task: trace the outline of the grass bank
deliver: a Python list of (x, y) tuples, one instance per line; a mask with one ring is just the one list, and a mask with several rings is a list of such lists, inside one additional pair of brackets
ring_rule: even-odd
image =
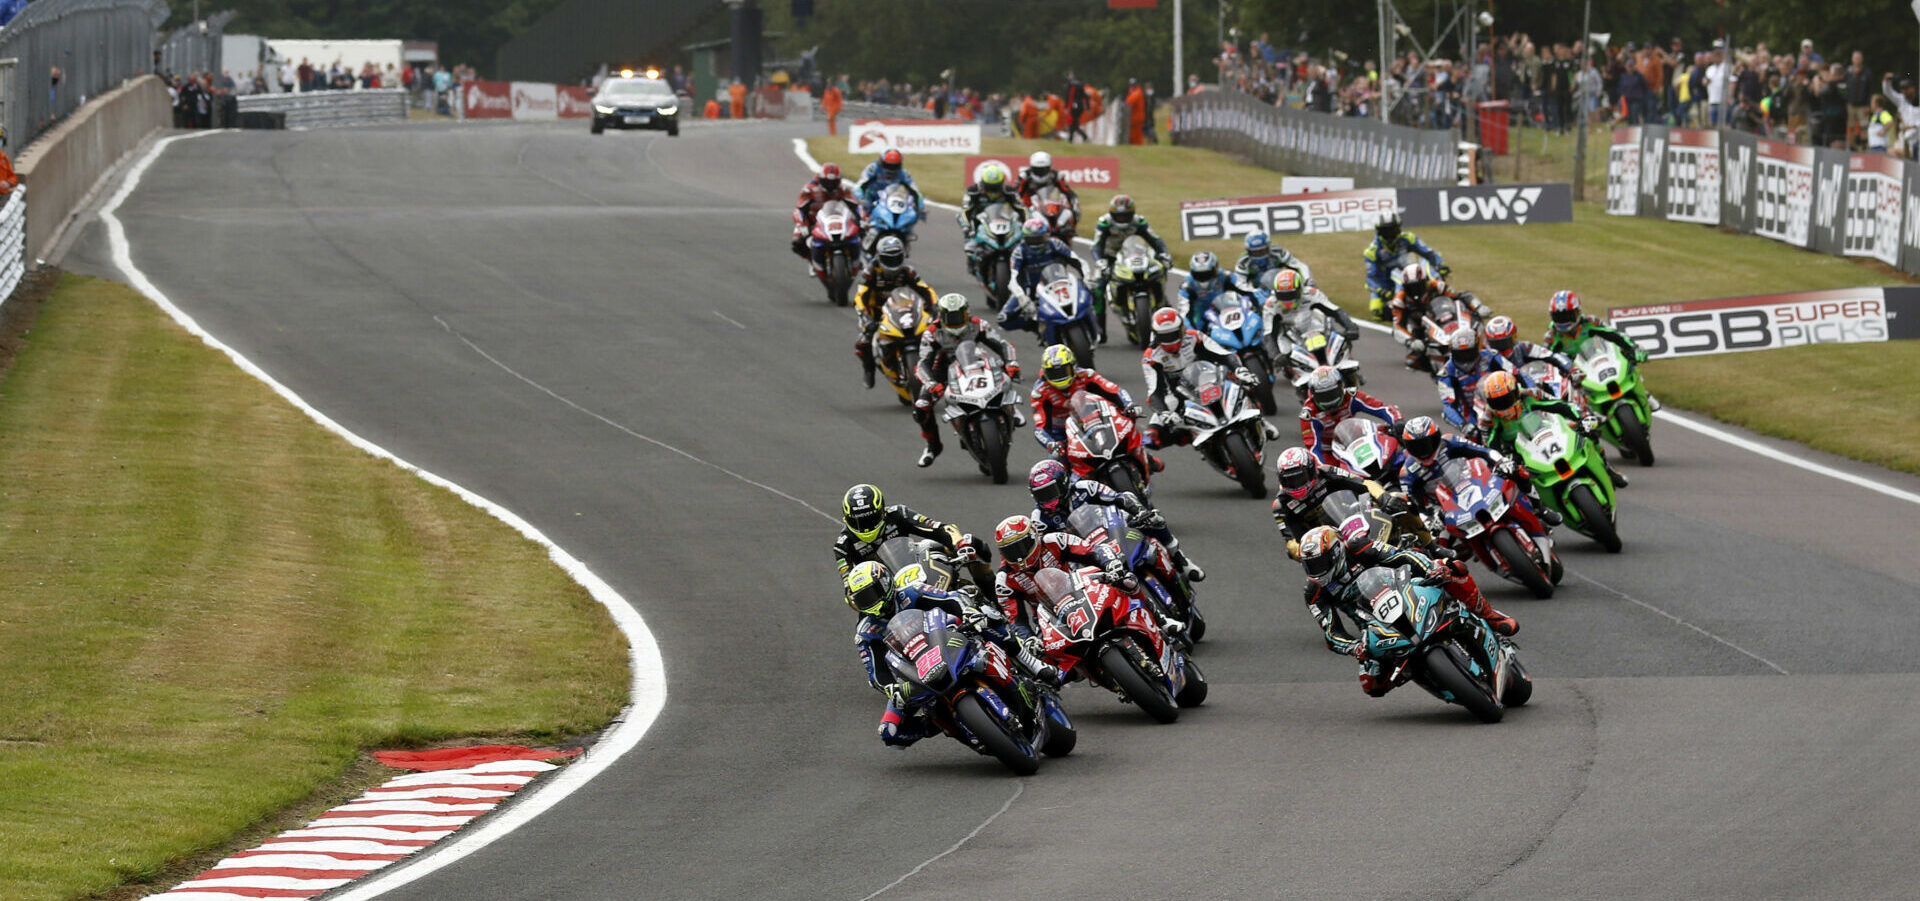
[(0, 777), (0, 898), (63, 901), (153, 879), (340, 779), (369, 747), (416, 744), (469, 735), (556, 738), (603, 727), (626, 700), (625, 644), (602, 608), (549, 561), (543, 549), (450, 494), (347, 446), (181, 329), (126, 285), (67, 275), (53, 289), (0, 393)]
[[(1799, 250), (1770, 240), (1686, 224), (1604, 214), (1600, 203), (1577, 204), (1574, 223), (1557, 225), (1450, 227), (1419, 230), (1454, 269), (1455, 281), (1514, 318), (1528, 336), (1545, 331), (1547, 299), (1560, 288), (1577, 290), (1588, 308), (1818, 289), (1904, 283), (1904, 276), (1883, 266)], [(1807, 347), (1657, 362), (1650, 366), (1650, 381), (1664, 401), (1720, 420), (1886, 467), (1920, 474), (1920, 341), (1871, 345)], [(1239, 254), (1238, 241), (1185, 242), (1177, 239), (1180, 201), (1277, 193), (1282, 175), (1187, 146), (1096, 148), (1121, 158), (1121, 190), (1131, 193), (1184, 265), (1187, 255), (1202, 249), (1216, 251), (1229, 266)], [(1371, 235), (1337, 234), (1288, 238), (1283, 243), (1312, 266), (1317, 280), (1333, 299), (1358, 312), (1366, 306), (1362, 253)], [(960, 156), (914, 156), (908, 163), (930, 197), (956, 203), (964, 189)], [(1061, 142), (988, 138), (987, 153), (1069, 152)], [(845, 138), (815, 137), (809, 147), (818, 160), (865, 164), (847, 151)], [(1589, 167), (1596, 154), (1604, 167), (1605, 144), (1596, 136), (1589, 145)], [(1106, 197), (1083, 196), (1089, 217), (1100, 212)], [(1570, 152), (1571, 136), (1552, 139), (1549, 149)], [(922, 244), (919, 253), (948, 251)]]

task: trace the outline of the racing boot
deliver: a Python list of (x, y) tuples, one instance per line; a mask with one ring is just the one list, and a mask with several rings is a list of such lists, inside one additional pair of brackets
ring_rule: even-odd
[(1388, 307), (1385, 298), (1376, 295), (1369, 299), (1369, 313), (1378, 321), (1385, 322), (1389, 319)]
[(1205, 581), (1205, 571), (1191, 561), (1177, 543), (1169, 550), (1175, 564), (1189, 582), (1198, 583)]
[(1149, 453), (1147, 455), (1151, 472), (1157, 473), (1163, 471), (1165, 467), (1164, 462), (1156, 455)]
[(916, 462), (916, 466), (923, 468), (929, 467), (943, 450), (943, 445), (936, 439), (929, 442)]
[(1017, 651), (1015, 655), (1016, 660), (1024, 670), (1043, 685), (1054, 688), (1059, 688), (1064, 684), (1065, 676), (1059, 669), (1043, 661), (1022, 644), (1015, 642), (1014, 646)]
[(1270, 421), (1263, 419), (1261, 422), (1267, 441), (1276, 441), (1280, 439), (1282, 434), (1277, 425)]
[[(1504, 636), (1512, 636), (1518, 632), (1518, 623), (1512, 618), (1494, 608), (1477, 586), (1470, 584), (1461, 584), (1464, 577), (1456, 575), (1448, 587), (1449, 593), (1460, 599), (1468, 609), (1488, 622), (1493, 631)], [(1471, 591), (1471, 598), (1460, 597), (1467, 591)]]

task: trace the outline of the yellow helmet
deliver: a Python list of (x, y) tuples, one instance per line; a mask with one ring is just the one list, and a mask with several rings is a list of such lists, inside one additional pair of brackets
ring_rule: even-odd
[(1052, 386), (1063, 389), (1071, 384), (1077, 368), (1077, 362), (1072, 349), (1063, 344), (1056, 344), (1046, 348), (1042, 356), (1042, 369), (1045, 380)]
[(876, 561), (866, 561), (855, 566), (846, 576), (844, 582), (847, 604), (858, 613), (880, 617), (890, 604), (892, 598), (887, 567)]
[(878, 486), (863, 483), (850, 487), (843, 497), (843, 523), (850, 532), (862, 542), (872, 542), (878, 538), (884, 524), (885, 501)]

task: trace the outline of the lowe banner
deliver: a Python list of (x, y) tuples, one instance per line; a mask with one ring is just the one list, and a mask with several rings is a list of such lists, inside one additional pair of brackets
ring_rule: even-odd
[(1371, 119), (1338, 116), (1266, 104), (1237, 91), (1208, 91), (1175, 98), (1169, 102), (1170, 131), (1174, 144), (1197, 146), (1241, 155), (1264, 167), (1297, 175), (1351, 177), (1361, 188), (1451, 185), (1458, 180), (1456, 150), (1451, 132), (1391, 125)]
[(1608, 309), (1609, 320), (1653, 358), (1670, 358), (1832, 343), (1858, 343), (1920, 339), (1920, 287), (1868, 287), (1658, 304)]
[(1571, 185), (1558, 184), (1377, 188), (1245, 198), (1186, 201), (1181, 207), (1182, 240), (1238, 239), (1258, 230), (1272, 236), (1371, 231), (1382, 216), (1398, 212), (1408, 227), (1455, 225), (1518, 225), (1572, 222)]
[(1732, 131), (1703, 131), (1650, 126), (1615, 130), (1608, 160), (1606, 212), (1729, 228), (1823, 253), (1871, 258), (1920, 275), (1920, 205), (1914, 194), (1920, 186), (1920, 165), (1881, 154), (1858, 154), (1786, 144)]

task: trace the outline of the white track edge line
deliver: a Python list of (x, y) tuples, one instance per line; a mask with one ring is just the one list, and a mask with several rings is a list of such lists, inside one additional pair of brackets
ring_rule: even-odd
[[(1700, 435), (1790, 466), (1848, 483), (1899, 500), (1920, 505), (1920, 495), (1878, 481), (1821, 464), (1762, 444), (1721, 429), (1666, 411), (1653, 414), (1660, 419)], [(806, 138), (793, 138), (793, 145), (796, 156), (813, 171), (818, 172), (821, 166), (806, 148)], [(1353, 321), (1361, 327), (1385, 334), (1392, 334), (1393, 329), (1379, 323), (1356, 317)], [(958, 212), (961, 207), (928, 199), (926, 204)], [(1075, 238), (1076, 243), (1092, 247), (1092, 242), (1085, 238)], [(1191, 274), (1186, 270), (1172, 266), (1172, 272), (1185, 276)]]
[(207, 132), (162, 138), (131, 166), (117, 191), (100, 210), (114, 262), (131, 284), (187, 331), (228, 356), (241, 370), (256, 378), (311, 419), (369, 455), (389, 461), (433, 485), (448, 490), (548, 549), (549, 557), (606, 609), (629, 644), (631, 701), (612, 726), (584, 755), (530, 790), (479, 827), (423, 849), (404, 867), (385, 871), (332, 897), (334, 901), (366, 901), (425, 877), (486, 847), (558, 804), (637, 746), (663, 709), (667, 696), (664, 663), (657, 641), (635, 608), (599, 576), (518, 514), (460, 485), (417, 466), (335, 422), (229, 345), (216, 338), (173, 302), (134, 264), (125, 228), (115, 213), (170, 143), (212, 134)]

